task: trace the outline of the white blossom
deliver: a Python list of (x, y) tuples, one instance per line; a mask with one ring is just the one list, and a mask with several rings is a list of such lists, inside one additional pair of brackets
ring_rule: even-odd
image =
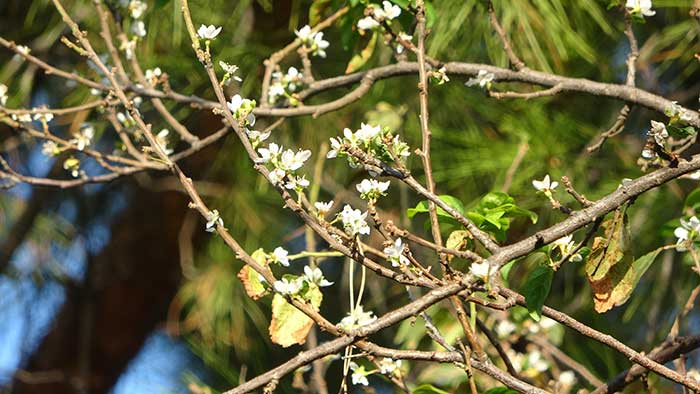
[(302, 177), (296, 176), (291, 176), (289, 177), (289, 181), (285, 184), (285, 188), (292, 190), (300, 190), (305, 188), (309, 186), (310, 182), (306, 179), (305, 175), (300, 176)]
[(44, 113), (38, 113), (34, 114), (33, 118), (34, 120), (38, 120), (46, 123), (50, 122), (53, 118), (54, 116), (52, 113), (48, 112)]
[(516, 330), (517, 326), (509, 320), (505, 319), (501, 320), (496, 324), (495, 331), (499, 338), (505, 338), (509, 336)]
[(568, 391), (570, 389), (576, 384), (577, 380), (577, 379), (574, 372), (570, 370), (568, 370), (560, 373), (558, 379), (558, 383), (563, 387), (564, 391)]
[(270, 85), (268, 92), (268, 100), (271, 104), (276, 102), (277, 98), (286, 95), (286, 92), (284, 87), (281, 83), (277, 82)]
[(16, 48), (17, 51), (26, 56), (27, 55), (31, 52), (31, 49), (29, 47), (22, 45), (17, 45)]
[(687, 250), (683, 244), (690, 239), (695, 238), (700, 231), (700, 220), (696, 216), (692, 216), (689, 220), (680, 219), (681, 226), (676, 228), (674, 231), (674, 235), (678, 238), (676, 250), (683, 251)]
[(168, 143), (168, 139), (169, 131), (168, 129), (162, 129), (155, 137), (158, 144), (166, 155), (171, 155), (174, 151), (174, 150), (167, 147)]
[(128, 7), (131, 14), (132, 18), (136, 19), (140, 19), (143, 15), (147, 9), (148, 5), (144, 2), (139, 0), (131, 0)]
[(123, 40), (121, 41), (119, 49), (125, 52), (125, 55), (126, 59), (132, 59), (136, 43), (134, 40)]
[(145, 25), (146, 24), (142, 21), (138, 20), (138, 21), (133, 22), (131, 26), (131, 32), (136, 36), (141, 37), (145, 37), (147, 33)]
[(216, 210), (209, 211), (206, 216), (207, 223), (206, 224), (206, 231), (208, 232), (212, 232), (216, 231), (216, 227), (218, 223), (218, 225), (223, 227), (224, 225), (223, 219), (220, 216), (219, 212), (215, 209)]
[(323, 39), (324, 33), (322, 32), (317, 32), (313, 37), (313, 43), (311, 47), (313, 55), (325, 58), (326, 54), (325, 50), (329, 47), (330, 43), (326, 40)]
[(161, 68), (157, 67), (154, 69), (150, 69), (146, 70), (145, 74), (145, 78), (150, 84), (155, 85), (159, 79), (162, 74)]
[(484, 282), (488, 282), (489, 277), (490, 275), (491, 267), (488, 261), (484, 261), (480, 263), (473, 262), (470, 266), (469, 271), (472, 275), (484, 281)]
[(381, 128), (380, 126), (372, 126), (368, 124), (361, 123), (361, 128), (356, 131), (355, 136), (358, 140), (368, 143), (380, 132)]
[(346, 331), (350, 331), (361, 327), (371, 323), (378, 319), (372, 314), (374, 313), (370, 311), (364, 312), (362, 305), (356, 307), (353, 311), (343, 318), (339, 324), (340, 328)]
[(657, 145), (663, 146), (665, 141), (669, 136), (669, 134), (664, 123), (652, 120), (651, 121), (651, 127), (648, 132), (648, 136), (653, 137)]
[(372, 179), (365, 179), (361, 181), (361, 183), (356, 185), (356, 189), (360, 194), (362, 199), (374, 200), (378, 197), (386, 194), (387, 189), (390, 185), (389, 181), (382, 182)]
[(228, 76), (227, 80), (230, 79), (236, 80), (238, 82), (242, 82), (241, 78), (235, 75), (239, 68), (237, 65), (235, 65), (229, 64), (223, 61), (219, 61), (220, 66)]
[(32, 117), (31, 114), (27, 113), (23, 113), (18, 115), (14, 114), (11, 115), (12, 119), (17, 121), (20, 122), (30, 122), (32, 121)]
[(539, 372), (543, 372), (547, 370), (549, 366), (546, 361), (538, 350), (533, 350), (528, 353), (527, 359), (528, 367), (533, 369)]
[(350, 362), (349, 366), (352, 371), (351, 378), (352, 384), (357, 385), (361, 385), (368, 386), (369, 384), (367, 377), (370, 374), (365, 370), (364, 366), (359, 366), (354, 362)]
[(303, 42), (307, 42), (313, 39), (314, 32), (311, 31), (311, 27), (309, 25), (305, 25), (305, 26), (298, 30), (295, 30), (295, 35)]
[(278, 167), (286, 171), (294, 171), (302, 167), (305, 162), (310, 158), (311, 154), (311, 150), (298, 150), (296, 153), (291, 150), (285, 150), (280, 157), (280, 161)]
[(553, 183), (551, 180), (549, 174), (547, 174), (542, 181), (534, 180), (532, 182), (533, 186), (539, 191), (545, 192), (545, 193), (553, 191), (558, 186), (558, 182), (554, 181)]
[(324, 278), (322, 271), (318, 268), (312, 268), (309, 266), (304, 266), (304, 277), (308, 283), (313, 283), (320, 287), (324, 287), (331, 286), (334, 282), (330, 282)]
[(627, 0), (625, 7), (632, 13), (640, 13), (644, 16), (653, 16), (656, 12), (652, 8), (652, 0)]
[(8, 90), (8, 88), (6, 85), (2, 84), (0, 84), (0, 105), (5, 106), (8, 98), (7, 94)]
[(367, 213), (353, 208), (349, 205), (345, 205), (343, 210), (338, 215), (343, 223), (344, 231), (351, 236), (356, 236), (361, 234), (366, 235), (370, 234), (370, 229), (365, 219), (366, 219)]
[(78, 134), (76, 134), (74, 138), (72, 138), (69, 142), (77, 146), (78, 150), (83, 151), (85, 147), (89, 146), (94, 136), (94, 128), (90, 125), (85, 123), (81, 128)]
[(357, 27), (361, 30), (371, 30), (381, 25), (376, 21), (373, 17), (369, 16), (368, 16), (361, 19), (357, 22)]
[(42, 154), (46, 155), (47, 156), (54, 156), (60, 153), (60, 149), (58, 145), (53, 141), (47, 141), (42, 144)]
[(391, 376), (394, 375), (396, 371), (400, 370), (401, 364), (402, 364), (401, 360), (396, 360), (389, 358), (383, 358), (378, 364), (379, 370), (381, 374), (387, 375)]
[(469, 79), (466, 83), (466, 86), (473, 86), (478, 84), (482, 88), (486, 88), (486, 89), (490, 88), (490, 84), (495, 78), (494, 74), (485, 70), (479, 70), (477, 76)]
[(273, 261), (287, 267), (290, 265), (288, 257), (288, 251), (281, 247), (276, 247), (273, 251), (272, 255)]
[[(411, 42), (413, 38), (412, 36), (404, 32), (402, 32), (398, 34), (398, 38), (406, 42)], [(399, 55), (403, 53), (405, 49), (403, 45), (399, 43), (396, 47), (396, 51)]]
[(383, 8), (379, 8), (375, 5), (374, 14), (375, 18), (379, 19), (392, 20), (400, 16), (401, 12), (401, 8), (397, 5), (395, 5), (388, 1), (382, 1)]
[(408, 258), (403, 255), (404, 248), (401, 238), (397, 238), (391, 246), (384, 248), (383, 252), (387, 255), (387, 258), (391, 263), (393, 267), (397, 267), (409, 264)]
[(269, 173), (269, 180), (271, 184), (276, 185), (286, 176), (286, 172), (284, 170), (277, 168), (279, 169), (275, 169)]
[[(555, 248), (559, 248), (560, 251), (563, 257), (570, 254), (575, 250), (576, 246), (573, 240), (573, 235), (569, 234), (568, 236), (562, 237), (554, 241), (552, 244)], [(578, 253), (570, 257), (572, 262), (579, 262), (583, 259)]]
[(320, 217), (324, 217), (330, 210), (335, 202), (332, 199), (331, 201), (325, 202), (315, 202), (314, 205), (315, 209), (316, 208), (317, 212)]
[(303, 286), (303, 282), (298, 278), (291, 280), (287, 278), (283, 278), (274, 282), (273, 286), (276, 291), (282, 294), (287, 295), (293, 295), (299, 292)]
[(246, 134), (254, 147), (258, 145), (262, 142), (268, 139), (271, 134), (271, 131), (263, 132), (246, 128), (245, 130)]
[(222, 27), (218, 27), (213, 25), (209, 25), (207, 26), (202, 24), (197, 31), (197, 35), (202, 39), (211, 40), (215, 39), (218, 36), (222, 29)]

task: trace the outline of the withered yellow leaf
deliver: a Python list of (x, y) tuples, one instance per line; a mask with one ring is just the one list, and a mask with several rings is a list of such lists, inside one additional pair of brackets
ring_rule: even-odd
[[(301, 344), (305, 343), (307, 335), (313, 324), (313, 320), (295, 307), (287, 302), (281, 295), (275, 293), (272, 303), (272, 319), (269, 329), (271, 341), (284, 347), (288, 347), (295, 344)], [(314, 309), (318, 310), (322, 301), (323, 295), (317, 286), (310, 286), (307, 291), (304, 298), (309, 300)]]

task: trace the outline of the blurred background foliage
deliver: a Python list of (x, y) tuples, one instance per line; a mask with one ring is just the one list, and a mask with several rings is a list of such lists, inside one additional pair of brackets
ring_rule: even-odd
[[(107, 245), (115, 241), (115, 221), (141, 223), (172, 219), (155, 225), (161, 235), (143, 234), (120, 246), (136, 250), (154, 248), (163, 250), (168, 259), (159, 267), (175, 278), (175, 286), (166, 290), (167, 302), (149, 312), (155, 328), (162, 326), (186, 342), (211, 372), (206, 383), (219, 391), (260, 373), (302, 350), (298, 347), (286, 350), (272, 344), (267, 333), (270, 312), (269, 297), (256, 303), (247, 297), (236, 275), (242, 265), (217, 237), (201, 235), (203, 224), (191, 214), (165, 174), (148, 174), (102, 186), (47, 192), (24, 187), (0, 195), (0, 240), (8, 240), (16, 229), (20, 215), (37, 193), (48, 193), (21, 243), (31, 245), (33, 259), (29, 269), (18, 269), (17, 261), (3, 272), (9, 282), (29, 278), (39, 288), (47, 282), (65, 283), (64, 274), (52, 264), (54, 243), (71, 244), (80, 234), (90, 240), (94, 220), (119, 198), (122, 209), (108, 223)], [(554, 177), (569, 176), (578, 190), (593, 200), (615, 189), (622, 179), (642, 175), (637, 163), (649, 120), (661, 117), (642, 108), (634, 108), (622, 134), (606, 142), (598, 153), (586, 153), (586, 146), (613, 123), (623, 103), (573, 92), (532, 100), (492, 99), (455, 77), (447, 84), (430, 88), (434, 170), (439, 192), (457, 197), (469, 208), (486, 192), (503, 190), (507, 172), (519, 150), (526, 152), (507, 189), (520, 206), (537, 211), (541, 220), (535, 225), (521, 219), (514, 222), (507, 239), (512, 242), (562, 219), (532, 188), (531, 181), (549, 173)], [(623, 14), (605, 1), (538, 0), (524, 1), (494, 0), (497, 16), (512, 39), (514, 48), (530, 69), (623, 84), (629, 47), (623, 33)], [(260, 247), (270, 251), (281, 244), (293, 253), (307, 249), (302, 226), (261, 177), (252, 170), (235, 136), (183, 162), (184, 170), (203, 185), (208, 203), (219, 210), (232, 234), (250, 252)], [(678, 254), (669, 251), (657, 259), (628, 303), (601, 316), (593, 311), (590, 291), (582, 264), (569, 263), (557, 272), (548, 303), (642, 351), (665, 338), (676, 313), (698, 280)], [(258, 98), (264, 59), (294, 38), (293, 30), (308, 23), (310, 6), (327, 16), (342, 6), (344, 1), (273, 0), (190, 0), (194, 22), (223, 26), (223, 33), (211, 48), (215, 58), (239, 65), (244, 82), (230, 87), (228, 93)], [(633, 27), (640, 44), (637, 85), (694, 109), (698, 107), (698, 20), (687, 16), (692, 1), (656, 0), (656, 15)], [(396, 129), (413, 148), (421, 146), (415, 75), (379, 81), (363, 99), (343, 109), (314, 119), (307, 117), (287, 119), (270, 138), (285, 146), (311, 149), (316, 154), (328, 138), (342, 133), (344, 127), (356, 129), (362, 121), (377, 121)], [(427, 45), (430, 55), (444, 61), (487, 63), (507, 67), (508, 61), (490, 25), (483, 0), (442, 0), (431, 2), (431, 32)], [(193, 55), (176, 0), (152, 0), (145, 18), (148, 34), (136, 52), (144, 69), (158, 67), (167, 72), (174, 91), (213, 98), (204, 72)], [(66, 30), (48, 0), (0, 1), (0, 36), (31, 47), (33, 54), (61, 68), (98, 78), (80, 57), (58, 42)], [(91, 100), (88, 90), (42, 74), (37, 68), (14, 60), (8, 51), (0, 51), (0, 82), (10, 86), (9, 106), (67, 106)], [(681, 180), (654, 190), (639, 198), (630, 209), (636, 256), (675, 240), (660, 227), (683, 214), (682, 201), (697, 182)], [(350, 57), (368, 42), (353, 27), (364, 6), (359, 3), (324, 35), (331, 44), (326, 59), (313, 59), (316, 79), (343, 74)], [(557, 334), (562, 350), (606, 380), (630, 365), (623, 357), (568, 330)], [(364, 175), (336, 160), (323, 163), (320, 200), (353, 201), (352, 190)], [(326, 290), (321, 310), (332, 322), (342, 319), (347, 302), (347, 261), (331, 258), (322, 264), (327, 277), (339, 284)], [(465, 375), (453, 366), (411, 365), (409, 380), (438, 384), (449, 391), (463, 389)], [(393, 220), (426, 235), (421, 217), (409, 223), (404, 211), (420, 200), (395, 182), (388, 196), (379, 205)], [(366, 308), (381, 314), (406, 302), (404, 289), (370, 276)], [(406, 323), (376, 335), (379, 343), (415, 348), (431, 348), (420, 321)], [(5, 154), (27, 172), (42, 171), (32, 142), (18, 149), (13, 132), (0, 128)], [(178, 119), (202, 137), (220, 126), (217, 116), (170, 103)], [(97, 43), (98, 23), (88, 0), (65, 1), (67, 8)], [(445, 308), (432, 308), (429, 312), (450, 339), (459, 336), (457, 325)], [(393, 62), (390, 49), (380, 41), (364, 69)], [(511, 274), (509, 283), (517, 289), (533, 265), (521, 264)], [(140, 204), (144, 197), (172, 201), (145, 211), (128, 208)], [(345, 88), (315, 96), (309, 103), (321, 103), (344, 92)], [(146, 103), (144, 115), (156, 127), (166, 127)], [(43, 347), (23, 349), (22, 365), (29, 363)], [(331, 386), (338, 383), (340, 363), (333, 363), (328, 375)], [(421, 174), (419, 159), (414, 154), (407, 163), (414, 173)], [(692, 312), (683, 329), (698, 328), (698, 315)], [(57, 122), (67, 133), (77, 120), (60, 118)], [(293, 55), (280, 66), (301, 68), (299, 59)], [(531, 89), (517, 84), (498, 84), (499, 89)], [(59, 208), (69, 203), (76, 213), (69, 216)], [(132, 262), (137, 275), (148, 260)], [(170, 251), (156, 241), (170, 236)], [(411, 18), (403, 18), (404, 30), (412, 32)], [(281, 390), (291, 390), (287, 380)], [(124, 263), (115, 259), (113, 269)], [(485, 313), (480, 317), (493, 325)], [(429, 262), (433, 255), (421, 254)]]

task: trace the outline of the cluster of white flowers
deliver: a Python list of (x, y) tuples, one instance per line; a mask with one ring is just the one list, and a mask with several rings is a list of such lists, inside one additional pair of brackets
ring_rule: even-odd
[(528, 351), (527, 355), (515, 351), (511, 348), (506, 351), (516, 371), (528, 377), (533, 378), (546, 371), (549, 369), (549, 365), (546, 360), (542, 355), (539, 350), (533, 349)]
[(359, 20), (357, 24), (358, 29), (365, 31), (374, 29), (380, 26), (382, 21), (390, 21), (401, 15), (401, 8), (397, 5), (393, 4), (388, 1), (383, 1), (381, 7), (376, 4), (372, 4), (367, 7), (371, 9), (371, 16), (367, 16)]
[(32, 121), (32, 117), (31, 114), (27, 113), (23, 113), (25, 114), (18, 114), (20, 115), (14, 114), (12, 114), (11, 117), (14, 120), (20, 122), (30, 122)]
[(631, 14), (645, 16), (653, 16), (656, 12), (652, 8), (652, 0), (627, 0), (625, 6)]
[(477, 76), (470, 78), (465, 84), (470, 87), (478, 84), (480, 88), (486, 89), (490, 89), (493, 82), (495, 78), (494, 74), (485, 70), (479, 70)]
[(321, 218), (324, 218), (328, 213), (334, 205), (334, 201), (332, 200), (327, 202), (323, 202), (319, 201), (314, 203), (314, 207), (315, 207), (317, 211), (317, 215)]
[(314, 286), (319, 288), (333, 285), (333, 282), (326, 280), (322, 272), (319, 268), (313, 268), (308, 265), (304, 267), (304, 275), (297, 277), (291, 275), (287, 275), (281, 279), (276, 281), (273, 285), (274, 290), (284, 295), (288, 295), (292, 296), (298, 294), (304, 287), (304, 285), (310, 286)]
[(376, 201), (377, 198), (381, 196), (385, 196), (389, 186), (391, 185), (389, 181), (382, 182), (372, 179), (365, 179), (355, 186), (359, 193), (361, 198), (371, 201)]
[(224, 224), (223, 220), (220, 216), (219, 211), (215, 209), (208, 212), (206, 216), (207, 223), (205, 228), (207, 232), (212, 232), (216, 231), (217, 224), (223, 228)]
[[(558, 249), (559, 249), (562, 258), (568, 255), (574, 251), (576, 247), (572, 233), (570, 235), (560, 238), (552, 242), (552, 247)], [(583, 258), (578, 252), (570, 257), (570, 261), (575, 262), (581, 262)]]
[(345, 205), (342, 211), (336, 216), (341, 220), (345, 233), (353, 237), (360, 235), (369, 235), (370, 229), (366, 221), (367, 212), (362, 212), (358, 209), (354, 209), (349, 205)]
[(400, 368), (402, 363), (401, 360), (396, 360), (389, 358), (383, 358), (378, 364), (379, 369), (379, 373), (390, 376), (398, 375), (400, 372)]
[(299, 30), (295, 30), (295, 34), (301, 41), (304, 46), (309, 50), (312, 55), (317, 56), (324, 58), (326, 57), (325, 49), (329, 48), (329, 42), (323, 39), (324, 32), (313, 32), (309, 25), (306, 25)]
[(677, 243), (676, 249), (679, 251), (686, 251), (689, 241), (694, 241), (700, 233), (700, 220), (695, 216), (693, 216), (688, 220), (681, 218), (680, 221), (681, 226), (676, 228), (674, 231), (674, 235), (678, 238)]
[(91, 143), (94, 136), (95, 131), (92, 125), (86, 123), (82, 125), (79, 132), (73, 138), (68, 141), (77, 146), (78, 150), (83, 151), (85, 147), (88, 147)]
[(304, 86), (303, 75), (296, 67), (289, 67), (286, 74), (283, 74), (279, 71), (273, 72), (271, 80), (271, 84), (268, 91), (268, 97), (267, 99), (269, 104), (275, 104), (284, 98), (288, 98), (292, 105), (298, 104), (297, 100), (292, 95), (292, 94), (300, 91)]
[(0, 105), (5, 106), (7, 102), (8, 96), (7, 97), (8, 88), (6, 85), (2, 84), (0, 84)]
[(219, 27), (212, 25), (208, 25), (201, 24), (197, 31), (199, 38), (208, 41), (214, 40), (220, 33), (223, 27)]
[(271, 164), (274, 168), (269, 174), (269, 180), (275, 186), (287, 177), (287, 181), (285, 187), (299, 192), (303, 189), (309, 186), (309, 182), (303, 175), (299, 177), (296, 173), (311, 156), (311, 151), (307, 150), (299, 150), (296, 152), (290, 149), (284, 151), (283, 147), (275, 143), (270, 143), (267, 148), (259, 148), (258, 152), (260, 156), (259, 162)]
[(338, 326), (345, 331), (351, 331), (369, 324), (377, 320), (377, 317), (370, 311), (365, 312), (360, 304), (351, 312), (345, 317), (341, 320)]
[[(394, 135), (387, 129), (382, 130), (381, 125), (373, 126), (369, 124), (362, 123), (360, 128), (354, 133), (348, 128), (343, 129), (343, 137), (334, 137), (330, 138), (330, 142), (331, 148), (327, 154), (327, 158), (335, 158), (341, 156), (346, 156), (350, 166), (354, 168), (359, 167), (360, 164), (357, 159), (348, 153), (348, 149), (358, 149), (371, 156), (387, 162), (398, 160), (402, 161), (410, 155), (409, 146), (400, 139), (398, 135)], [(370, 175), (376, 176), (376, 169), (369, 167)]]
[(489, 279), (492, 272), (491, 266), (488, 261), (484, 261), (480, 263), (473, 262), (469, 268), (469, 273), (475, 277), (475, 278), (479, 279), (485, 283), (489, 283)]
[[(137, 0), (121, 0), (120, 5), (128, 10), (128, 15), (132, 18), (131, 25), (131, 32), (133, 36), (130, 42), (134, 45), (139, 38), (145, 37), (147, 33), (145, 25), (142, 19), (149, 6), (145, 1)], [(133, 52), (126, 57), (131, 58)], [(121, 45), (124, 46), (124, 41)]]
[(162, 70), (158, 67), (157, 67), (153, 69), (147, 69), (145, 72), (145, 78), (148, 83), (152, 86), (156, 86), (158, 83), (162, 74)]
[(245, 125), (251, 127), (255, 124), (256, 118), (252, 112), (256, 105), (256, 100), (246, 99), (237, 94), (232, 96), (231, 100), (227, 103), (227, 107), (233, 115), (233, 117), (239, 120), (245, 120)]
[(391, 263), (392, 267), (396, 267), (405, 266), (409, 264), (409, 259), (403, 254), (404, 250), (403, 242), (401, 238), (397, 238), (394, 243), (390, 246), (384, 248), (383, 252), (387, 255), (387, 260)]
[(239, 68), (237, 65), (229, 64), (223, 61), (219, 61), (219, 65), (225, 73), (221, 83), (225, 85), (230, 85), (231, 80), (234, 80), (238, 82), (242, 82), (242, 78), (236, 75)]
[(61, 153), (61, 150), (59, 146), (53, 141), (47, 141), (42, 144), (42, 154), (43, 154), (50, 157), (55, 156)]

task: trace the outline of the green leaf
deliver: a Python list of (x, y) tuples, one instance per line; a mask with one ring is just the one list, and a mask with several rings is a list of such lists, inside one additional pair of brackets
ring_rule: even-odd
[[(438, 198), (457, 211), (461, 214), (464, 214), (464, 207), (461, 201), (454, 197), (449, 195), (439, 195)], [(415, 208), (409, 208), (407, 211), (407, 216), (412, 219), (416, 214), (429, 212), (429, 204), (428, 200), (423, 200), (417, 204)], [(437, 212), (438, 216), (449, 218), (453, 218), (451, 215), (441, 208), (437, 206)]]
[(525, 297), (528, 311), (530, 316), (536, 321), (540, 321), (542, 308), (551, 288), (551, 284), (554, 276), (554, 271), (548, 266), (540, 265), (533, 270), (523, 287), (522, 291)]
[[(284, 347), (288, 347), (295, 344), (304, 344), (309, 331), (313, 325), (313, 320), (295, 307), (287, 302), (285, 298), (279, 294), (275, 294), (272, 303), (272, 318), (269, 329), (271, 341)], [(307, 300), (317, 311), (321, 304), (323, 295), (317, 286), (308, 287), (306, 294), (302, 297)]]
[(412, 394), (449, 394), (448, 392), (440, 389), (432, 385), (428, 384), (423, 384), (412, 391)]
[(686, 198), (684, 203), (684, 207), (696, 209), (699, 204), (700, 206), (700, 189), (696, 189), (691, 192), (690, 192)]
[(364, 66), (371, 57), (374, 52), (376, 45), (378, 34), (376, 30), (372, 35), (367, 44), (361, 51), (353, 56), (347, 66), (345, 73), (348, 74), (358, 70)]
[(519, 394), (517, 393), (519, 392), (504, 386), (499, 386), (501, 387), (495, 387), (488, 390), (483, 393), (485, 394)]
[(683, 138), (695, 134), (695, 130), (692, 126), (680, 127), (669, 125), (668, 124), (667, 129), (671, 135), (672, 136), (676, 138)]
[(507, 281), (508, 277), (508, 276), (516, 261), (517, 260), (513, 260), (508, 263), (501, 268), (500, 272), (503, 279), (503, 280)]

